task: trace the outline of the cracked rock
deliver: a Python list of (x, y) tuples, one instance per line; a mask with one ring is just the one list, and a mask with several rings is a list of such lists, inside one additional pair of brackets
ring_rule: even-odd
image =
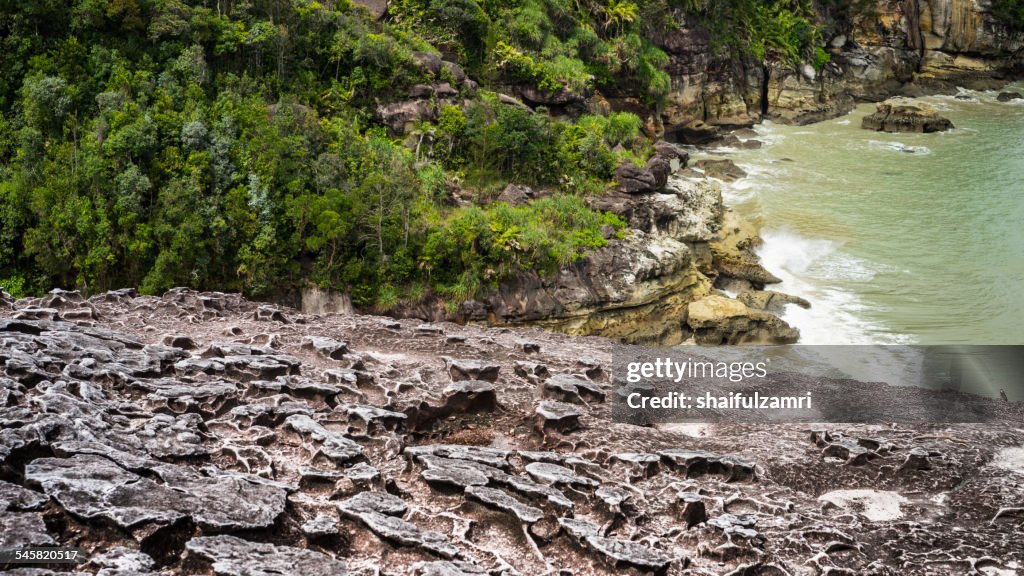
[(553, 401), (542, 401), (537, 405), (535, 412), (538, 418), (538, 427), (545, 431), (555, 431), (566, 433), (579, 429), (580, 425), (579, 418), (584, 414), (582, 410), (571, 404)]
[(477, 380), (461, 380), (451, 384), (444, 389), (445, 407), (449, 410), (461, 413), (484, 412), (494, 411), (497, 407), (497, 397), (493, 383)]
[(542, 397), (564, 402), (574, 403), (597, 402), (605, 401), (605, 392), (589, 381), (570, 375), (559, 374), (551, 377), (544, 381), (541, 387)]
[(495, 382), (498, 377), (500, 369), (499, 365), (479, 360), (471, 359), (460, 359), (444, 357), (446, 368), (450, 376), (453, 381), (468, 380), (481, 380), (491, 382)]
[(185, 544), (188, 554), (209, 562), (214, 574), (222, 576), (332, 576), (349, 573), (347, 563), (318, 552), (294, 547), (253, 542), (229, 535), (194, 537)]
[(345, 355), (349, 353), (349, 349), (346, 343), (331, 338), (319, 336), (306, 336), (303, 340), (302, 349), (311, 350), (316, 352), (327, 359), (334, 360), (343, 360)]
[(468, 486), (464, 492), (472, 499), (482, 503), (486, 506), (512, 514), (521, 522), (530, 524), (538, 521), (545, 516), (542, 510), (526, 504), (500, 490), (479, 486)]

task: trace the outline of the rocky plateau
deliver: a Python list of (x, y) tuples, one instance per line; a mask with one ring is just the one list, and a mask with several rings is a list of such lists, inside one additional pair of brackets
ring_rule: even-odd
[(87, 297), (58, 289), (43, 297), (17, 300), (0, 293), (0, 549), (55, 545), (80, 547), (89, 561), (78, 565), (0, 566), (11, 576), (69, 574), (136, 575), (496, 575), (532, 574), (799, 575), (1010, 575), (1024, 568), (1024, 406), (1009, 403), (986, 425), (627, 425), (610, 418), (617, 387), (611, 375), (613, 339), (576, 338), (532, 328), (494, 328), (355, 315), (311, 315), (226, 294), (176, 289), (156, 298), (125, 289)]

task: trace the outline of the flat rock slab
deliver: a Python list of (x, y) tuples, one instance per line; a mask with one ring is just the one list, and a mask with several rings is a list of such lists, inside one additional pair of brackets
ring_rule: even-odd
[(38, 509), (50, 499), (45, 495), (5, 481), (0, 481), (0, 511), (13, 510), (20, 510), (24, 511)]
[(254, 542), (228, 535), (191, 538), (186, 544), (186, 549), (189, 554), (210, 563), (214, 574), (225, 576), (334, 576), (348, 573), (348, 567), (346, 563), (319, 552), (293, 547)]
[(319, 453), (336, 464), (343, 464), (359, 458), (363, 455), (362, 447), (352, 440), (339, 433), (328, 430), (308, 416), (301, 414), (296, 414), (286, 418), (285, 425), (301, 435), (321, 445)]
[(481, 380), (491, 382), (495, 382), (499, 376), (500, 366), (496, 364), (474, 359), (462, 359), (447, 357), (443, 357), (447, 371), (453, 381), (468, 380)]
[(396, 517), (372, 511), (350, 514), (343, 511), (348, 517), (359, 521), (369, 529), (383, 539), (397, 545), (422, 549), (445, 559), (452, 559), (459, 554), (458, 548), (451, 544), (443, 534), (426, 530), (422, 530), (414, 524)]
[(55, 539), (48, 534), (46, 526), (43, 520), (42, 514), (34, 512), (22, 512), (0, 511), (0, 550), (37, 546), (56, 545)]
[(387, 493), (379, 492), (362, 492), (338, 504), (339, 511), (351, 517), (358, 517), (359, 515), (372, 512), (392, 516), (403, 516), (409, 507), (402, 499)]
[(456, 413), (493, 412), (497, 407), (498, 401), (494, 383), (478, 380), (460, 380), (452, 383), (445, 388), (444, 393), (446, 410)]
[(667, 450), (659, 452), (663, 462), (674, 469), (682, 471), (689, 478), (697, 477), (709, 474), (724, 476), (727, 481), (740, 481), (753, 479), (755, 475), (755, 464), (737, 458), (704, 451), (676, 450)]
[(565, 433), (579, 429), (580, 425), (579, 418), (584, 414), (583, 410), (571, 404), (554, 401), (542, 401), (536, 406), (535, 413), (538, 419), (538, 426), (545, 431), (552, 430)]
[(37, 485), (74, 515), (88, 519), (105, 518), (124, 528), (130, 528), (149, 523), (167, 525), (189, 516), (199, 525), (219, 530), (268, 528), (285, 509), (287, 492), (282, 486), (255, 476), (231, 473), (211, 477), (201, 476), (186, 468), (164, 464), (158, 472), (164, 479), (163, 484), (125, 470), (104, 457), (92, 455), (77, 455), (70, 458), (44, 458), (35, 460), (27, 464), (25, 474), (26, 482)]
[(572, 375), (559, 374), (546, 379), (541, 386), (542, 397), (562, 402), (574, 403), (601, 402), (605, 400), (606, 394), (601, 388), (589, 381)]
[(563, 485), (585, 487), (596, 487), (600, 484), (595, 480), (591, 478), (579, 475), (569, 468), (555, 464), (540, 462), (529, 463), (525, 468), (527, 472), (537, 481), (551, 485)]
[(492, 508), (512, 514), (521, 522), (530, 524), (538, 521), (545, 516), (543, 511), (535, 507), (526, 504), (498, 489), (476, 486), (469, 486), (465, 492), (470, 498)]
[(633, 541), (617, 539), (592, 535), (585, 538), (586, 544), (601, 555), (604, 561), (616, 570), (623, 570), (631, 568), (654, 572), (656, 574), (663, 574), (667, 572), (674, 559), (664, 552)]
[(447, 444), (411, 446), (405, 449), (405, 455), (418, 459), (423, 456), (429, 455), (458, 460), (465, 460), (505, 470), (509, 468), (508, 458), (511, 453), (507, 450), (469, 445)]
[(349, 353), (349, 349), (347, 343), (327, 337), (317, 336), (308, 336), (303, 339), (302, 349), (314, 351), (326, 359), (335, 360), (343, 360), (345, 355)]
[(413, 574), (416, 576), (483, 576), (489, 574), (485, 569), (468, 562), (460, 561), (445, 561), (422, 562), (418, 563), (413, 566)]

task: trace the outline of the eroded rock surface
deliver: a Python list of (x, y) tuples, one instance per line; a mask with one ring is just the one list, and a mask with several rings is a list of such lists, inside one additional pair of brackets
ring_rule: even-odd
[(318, 316), (248, 302), (236, 296), (176, 289), (161, 297), (140, 297), (127, 290), (85, 298), (66, 291), (45, 296), (55, 310), (88, 308), (96, 313), (74, 323), (39, 313), (44, 299), (8, 300), (11, 309), (0, 312), (0, 546), (57, 545), (83, 547), (91, 560), (72, 569), (19, 567), (10, 574), (426, 575), (573, 574), (765, 575), (1014, 573), (1024, 564), (1023, 409), (1007, 404), (1004, 420), (983, 425), (893, 426), (708, 425), (698, 438), (672, 426), (642, 427), (612, 422), (611, 340), (577, 339), (530, 329), (494, 329), (348, 315)]

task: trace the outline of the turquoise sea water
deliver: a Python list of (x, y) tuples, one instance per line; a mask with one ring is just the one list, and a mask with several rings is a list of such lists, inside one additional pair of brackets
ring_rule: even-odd
[[(774, 289), (804, 296), (814, 304), (810, 311), (791, 306), (783, 317), (801, 329), (803, 343), (902, 343), (945, 344), (1024, 343), (1024, 100), (999, 104), (995, 92), (962, 92), (970, 101), (947, 96), (924, 98), (954, 122), (956, 129), (940, 134), (887, 134), (860, 129), (861, 118), (875, 108), (865, 104), (846, 117), (804, 127), (764, 124), (755, 128), (765, 145), (759, 150), (721, 150), (712, 155), (731, 158), (751, 176), (725, 188), (726, 202), (759, 224), (765, 241), (760, 253), (766, 266), (785, 281)], [(1024, 83), (1006, 88), (1024, 92)]]

